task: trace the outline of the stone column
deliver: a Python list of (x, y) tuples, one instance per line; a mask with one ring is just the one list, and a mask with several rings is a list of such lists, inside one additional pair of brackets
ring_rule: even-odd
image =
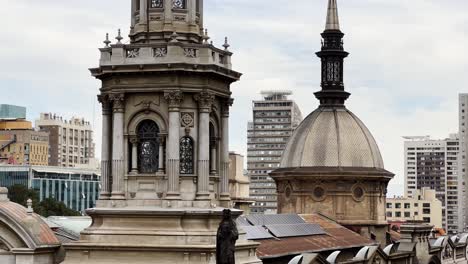
[(159, 161), (158, 172), (160, 173), (164, 173), (165, 171), (164, 164), (165, 166), (164, 158), (165, 160), (164, 153), (164, 145), (166, 137), (166, 135), (164, 134), (160, 134), (159, 137)]
[(183, 100), (183, 93), (179, 91), (167, 92), (164, 97), (168, 103), (169, 111), (169, 127), (167, 147), (166, 149), (167, 153), (167, 163), (168, 185), (168, 190), (166, 195), (166, 199), (173, 200), (180, 200), (179, 172), (180, 170), (179, 165), (180, 153), (180, 105)]
[(147, 1), (149, 0), (139, 0), (140, 2), (140, 23), (145, 24), (147, 23)]
[(111, 164), (112, 156), (111, 158), (112, 146), (111, 142), (112, 136), (112, 104), (107, 95), (99, 95), (98, 98), (99, 101), (102, 105), (102, 137), (101, 170), (101, 183), (100, 200), (107, 200), (110, 198), (111, 186), (110, 187)]
[(210, 144), (209, 130), (210, 114), (212, 105), (214, 101), (214, 96), (210, 93), (206, 92), (202, 92), (194, 96), (194, 100), (198, 101), (199, 107), (198, 132), (198, 187), (196, 198), (198, 200), (209, 200), (209, 166)]
[(211, 169), (210, 174), (215, 175), (217, 172), (217, 152), (218, 138), (215, 138), (215, 137), (211, 139), (211, 147), (210, 145), (211, 151), (211, 159), (210, 157)]
[(125, 199), (124, 186), (124, 164), (125, 160), (124, 155), (124, 137), (123, 133), (124, 127), (124, 118), (125, 104), (124, 94), (112, 94), (111, 99), (113, 102), (113, 122), (112, 161), (112, 171), (113, 183), (111, 197), (112, 200), (121, 200)]
[(131, 154), (132, 152), (131, 159), (131, 174), (138, 174), (138, 139), (135, 135), (130, 138), (130, 142), (132, 147)]
[(222, 128), (221, 149), (221, 153), (220, 184), (220, 198), (223, 206), (227, 206), (230, 200), (229, 187), (229, 166), (230, 162), (229, 157), (229, 109), (233, 102), (233, 99), (227, 99), (222, 106)]

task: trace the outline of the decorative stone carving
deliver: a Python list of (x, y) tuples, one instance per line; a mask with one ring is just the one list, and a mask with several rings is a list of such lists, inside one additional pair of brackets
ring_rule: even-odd
[(148, 114), (150, 113), (151, 105), (157, 105), (155, 106), (160, 105), (156, 103), (152, 100), (144, 100), (140, 101), (137, 105), (136, 103), (135, 107), (143, 107), (141, 108), (145, 109), (145, 113)]
[(220, 224), (217, 232), (216, 251), (216, 264), (235, 264), (235, 244), (239, 237), (238, 229), (229, 209), (223, 209), (223, 219)]
[(126, 57), (129, 58), (135, 58), (139, 57), (140, 48), (139, 50), (139, 48), (136, 48), (132, 49), (126, 50)]
[(354, 200), (358, 202), (362, 202), (364, 200), (365, 196), (365, 191), (363, 186), (360, 185), (362, 184), (355, 184), (352, 188), (352, 196)]
[(181, 126), (186, 127), (184, 128), (194, 127), (194, 113), (190, 112), (182, 112), (181, 115)]
[(173, 110), (178, 109), (184, 98), (184, 96), (182, 92), (180, 91), (171, 91), (173, 92), (169, 92), (165, 93), (164, 97), (167, 102), (168, 102), (170, 111)]
[(209, 112), (210, 111), (215, 98), (211, 93), (207, 92), (204, 91), (194, 96), (195, 101), (197, 101), (199, 105), (200, 110), (205, 112)]
[(107, 115), (111, 114), (112, 110), (112, 104), (111, 100), (110, 100), (108, 95), (98, 95), (98, 100), (101, 104), (102, 106), (102, 111), (103, 115)]
[(221, 108), (222, 116), (225, 117), (229, 117), (229, 114), (230, 108), (233, 104), (234, 100), (233, 98), (228, 98), (222, 102)]
[(184, 55), (187, 57), (192, 58), (196, 58), (197, 56), (197, 49), (191, 48), (184, 48)]
[(168, 53), (167, 47), (160, 47), (158, 48), (154, 48), (153, 51), (154, 57), (166, 57), (167, 55), (167, 51)]
[(123, 112), (125, 107), (125, 98), (124, 94), (111, 94), (109, 98), (113, 103), (113, 111), (116, 112)]

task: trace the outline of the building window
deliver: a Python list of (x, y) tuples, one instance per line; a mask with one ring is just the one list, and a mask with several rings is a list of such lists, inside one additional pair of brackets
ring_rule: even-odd
[(186, 7), (186, 0), (173, 0), (173, 8), (176, 9), (185, 9)]
[(151, 8), (163, 8), (163, 0), (151, 0)]
[(411, 216), (410, 212), (404, 212), (404, 217), (406, 218), (410, 218)]
[(405, 209), (409, 209), (410, 207), (410, 203), (405, 203), (404, 206)]
[(395, 206), (395, 208), (401, 208), (401, 203), (396, 203)]
[(137, 135), (139, 140), (138, 147), (138, 166), (139, 172), (144, 173), (153, 173), (158, 170), (159, 152), (159, 143), (158, 138), (159, 132), (159, 128), (155, 122), (150, 120), (145, 120), (140, 123), (137, 130)]
[(194, 172), (194, 142), (192, 138), (187, 136), (186, 136), (181, 139), (180, 144), (180, 173), (183, 174), (193, 174)]
[(430, 214), (431, 212), (432, 211), (428, 208), (424, 208), (423, 210), (423, 214)]
[(391, 217), (390, 218), (392, 217), (392, 212), (388, 212), (386, 213), (387, 217)]
[(431, 219), (430, 221), (430, 217), (423, 217), (423, 221), (427, 223), (430, 223)]
[(401, 217), (401, 212), (395, 212), (395, 217)]

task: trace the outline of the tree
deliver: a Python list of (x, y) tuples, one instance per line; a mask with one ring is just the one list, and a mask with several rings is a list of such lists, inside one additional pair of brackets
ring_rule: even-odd
[(26, 207), (27, 205), (27, 200), (31, 199), (33, 202), (32, 206), (34, 210), (34, 212), (44, 217), (55, 216), (78, 216), (82, 215), (79, 212), (69, 208), (62, 202), (57, 201), (53, 198), (47, 198), (39, 202), (40, 199), (37, 191), (33, 189), (29, 189), (23, 185), (14, 185), (9, 188), (8, 198), (9, 196), (10, 201), (20, 204)]

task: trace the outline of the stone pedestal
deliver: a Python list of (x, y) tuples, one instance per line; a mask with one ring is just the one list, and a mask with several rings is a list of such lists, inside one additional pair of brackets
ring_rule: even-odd
[[(67, 253), (65, 264), (90, 263), (110, 264), (121, 263), (145, 264), (149, 263), (168, 264), (185, 263), (189, 264), (216, 263), (216, 235), (218, 226), (222, 219), (222, 208), (206, 209), (191, 208), (183, 209), (175, 209), (143, 207), (128, 207), (124, 208), (97, 208), (86, 211), (93, 219), (93, 224), (82, 232), (79, 242), (64, 245)], [(263, 263), (255, 256), (255, 251), (258, 244), (245, 239), (245, 233), (241, 232), (240, 237), (236, 244), (236, 264)], [(237, 217), (243, 212), (238, 210), (232, 210), (233, 217)]]

